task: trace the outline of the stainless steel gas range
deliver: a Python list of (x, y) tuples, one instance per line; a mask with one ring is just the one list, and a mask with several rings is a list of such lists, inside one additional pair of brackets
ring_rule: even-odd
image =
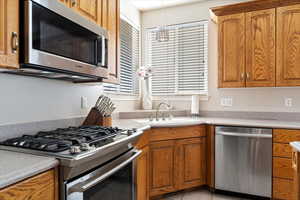
[(73, 127), (45, 132), (40, 132), (35, 135), (24, 135), (21, 137), (9, 139), (0, 143), (0, 149), (8, 150), (39, 155), (52, 156), (60, 160), (60, 186), (61, 200), (136, 200), (135, 181), (135, 159), (139, 156), (141, 152), (132, 146), (143, 132), (134, 129), (128, 130), (123, 130), (116, 128), (109, 128), (98, 126), (82, 126), (80, 127)]

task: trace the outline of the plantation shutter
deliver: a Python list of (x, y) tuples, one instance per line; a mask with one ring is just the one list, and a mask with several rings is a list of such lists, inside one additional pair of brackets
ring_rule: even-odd
[(166, 42), (157, 42), (155, 39), (155, 33), (156, 29), (150, 29), (148, 32), (148, 63), (153, 67), (152, 90), (153, 95), (163, 95), (194, 94), (207, 94), (208, 70), (207, 60), (208, 60), (208, 21), (200, 21), (202, 22), (197, 22), (168, 26), (170, 33), (170, 40)]

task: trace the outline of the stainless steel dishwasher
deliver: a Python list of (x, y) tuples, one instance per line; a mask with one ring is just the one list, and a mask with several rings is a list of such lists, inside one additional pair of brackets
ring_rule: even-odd
[(216, 131), (215, 158), (215, 185), (216, 189), (253, 195), (265, 197), (271, 197), (272, 191), (272, 129), (251, 128), (237, 127), (227, 127), (217, 126)]

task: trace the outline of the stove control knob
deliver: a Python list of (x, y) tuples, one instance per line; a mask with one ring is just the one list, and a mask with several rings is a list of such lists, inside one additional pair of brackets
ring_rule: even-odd
[(127, 130), (127, 135), (130, 136), (135, 132), (132, 130)]
[(79, 146), (71, 146), (70, 150), (69, 150), (71, 154), (77, 154), (81, 152), (81, 150)]
[(80, 146), (80, 150), (85, 151), (87, 151), (91, 149), (90, 145), (87, 143), (82, 143)]

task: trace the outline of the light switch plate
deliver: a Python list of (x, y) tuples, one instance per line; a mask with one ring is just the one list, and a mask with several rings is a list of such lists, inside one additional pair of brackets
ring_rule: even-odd
[(292, 98), (285, 98), (285, 106), (288, 107), (292, 107), (293, 106), (293, 102)]
[(81, 99), (81, 108), (83, 109), (87, 109), (88, 106), (88, 102), (87, 97), (82, 96)]
[(232, 97), (222, 97), (221, 100), (221, 106), (227, 107), (231, 107), (233, 105), (233, 101)]

